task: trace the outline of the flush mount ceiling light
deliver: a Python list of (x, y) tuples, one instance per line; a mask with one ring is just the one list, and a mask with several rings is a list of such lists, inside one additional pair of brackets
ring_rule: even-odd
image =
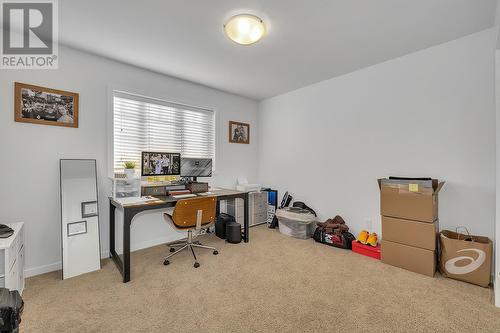
[(263, 20), (258, 17), (254, 15), (248, 14), (240, 14), (232, 17), (223, 25), (226, 36), (235, 42), (242, 45), (249, 45), (254, 43), (260, 40), (264, 36), (266, 29)]

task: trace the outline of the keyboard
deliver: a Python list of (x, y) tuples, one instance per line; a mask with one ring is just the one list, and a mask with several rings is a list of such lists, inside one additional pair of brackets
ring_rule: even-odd
[(189, 198), (195, 197), (198, 195), (192, 194), (183, 194), (179, 195), (175, 195), (171, 197), (178, 199)]

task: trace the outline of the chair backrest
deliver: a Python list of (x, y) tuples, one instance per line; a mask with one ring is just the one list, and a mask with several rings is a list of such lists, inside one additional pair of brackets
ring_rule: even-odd
[(181, 229), (194, 228), (199, 229), (201, 226), (214, 223), (216, 212), (216, 196), (209, 196), (207, 197), (201, 197), (182, 199), (177, 202), (172, 215), (172, 220), (175, 226)]

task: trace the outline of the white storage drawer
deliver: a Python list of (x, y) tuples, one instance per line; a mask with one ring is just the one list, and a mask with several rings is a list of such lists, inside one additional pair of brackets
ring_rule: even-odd
[(11, 290), (17, 290), (18, 288), (18, 278), (19, 280), (18, 271), (18, 267), (16, 264), (17, 261), (14, 261), (14, 264), (9, 272), (7, 273), (6, 278), (6, 288), (10, 289)]
[(15, 260), (16, 260), (19, 249), (19, 237), (15, 237), (11, 245), (7, 250), (7, 260), (8, 264), (6, 265), (6, 269), (9, 270), (11, 269), (14, 264)]
[(5, 223), (14, 230), (14, 234), (7, 238), (0, 238), (0, 286), (13, 290), (17, 290), (22, 294), (25, 285), (24, 276), (25, 259), (24, 236), (24, 222), (18, 222), (16, 223)]
[(17, 262), (18, 268), (18, 280), (17, 289), (21, 291), (24, 290), (25, 284), (25, 276), (24, 272), (25, 262), (25, 250), (23, 245), (19, 252), (18, 263)]
[(251, 220), (250, 224), (253, 225), (254, 225), (267, 222), (267, 213), (265, 212), (260, 213), (256, 214), (251, 217)]

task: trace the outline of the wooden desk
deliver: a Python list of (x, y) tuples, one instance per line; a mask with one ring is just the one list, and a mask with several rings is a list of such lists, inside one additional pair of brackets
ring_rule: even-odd
[[(109, 198), (110, 204), (110, 256), (115, 263), (123, 278), (124, 283), (130, 281), (130, 230), (132, 221), (135, 215), (141, 212), (149, 210), (162, 209), (175, 206), (176, 202), (179, 200), (170, 196), (168, 197), (157, 196), (158, 201), (129, 205), (122, 205), (111, 197)], [(212, 194), (217, 197), (217, 216), (219, 213), (221, 200), (235, 199), (240, 198), (244, 200), (244, 224), (242, 234), (242, 238), (245, 242), (249, 242), (249, 221), (248, 192), (244, 192), (232, 190), (220, 189), (222, 190), (211, 190)], [(115, 210), (117, 207), (123, 210), (123, 260), (115, 250)]]

